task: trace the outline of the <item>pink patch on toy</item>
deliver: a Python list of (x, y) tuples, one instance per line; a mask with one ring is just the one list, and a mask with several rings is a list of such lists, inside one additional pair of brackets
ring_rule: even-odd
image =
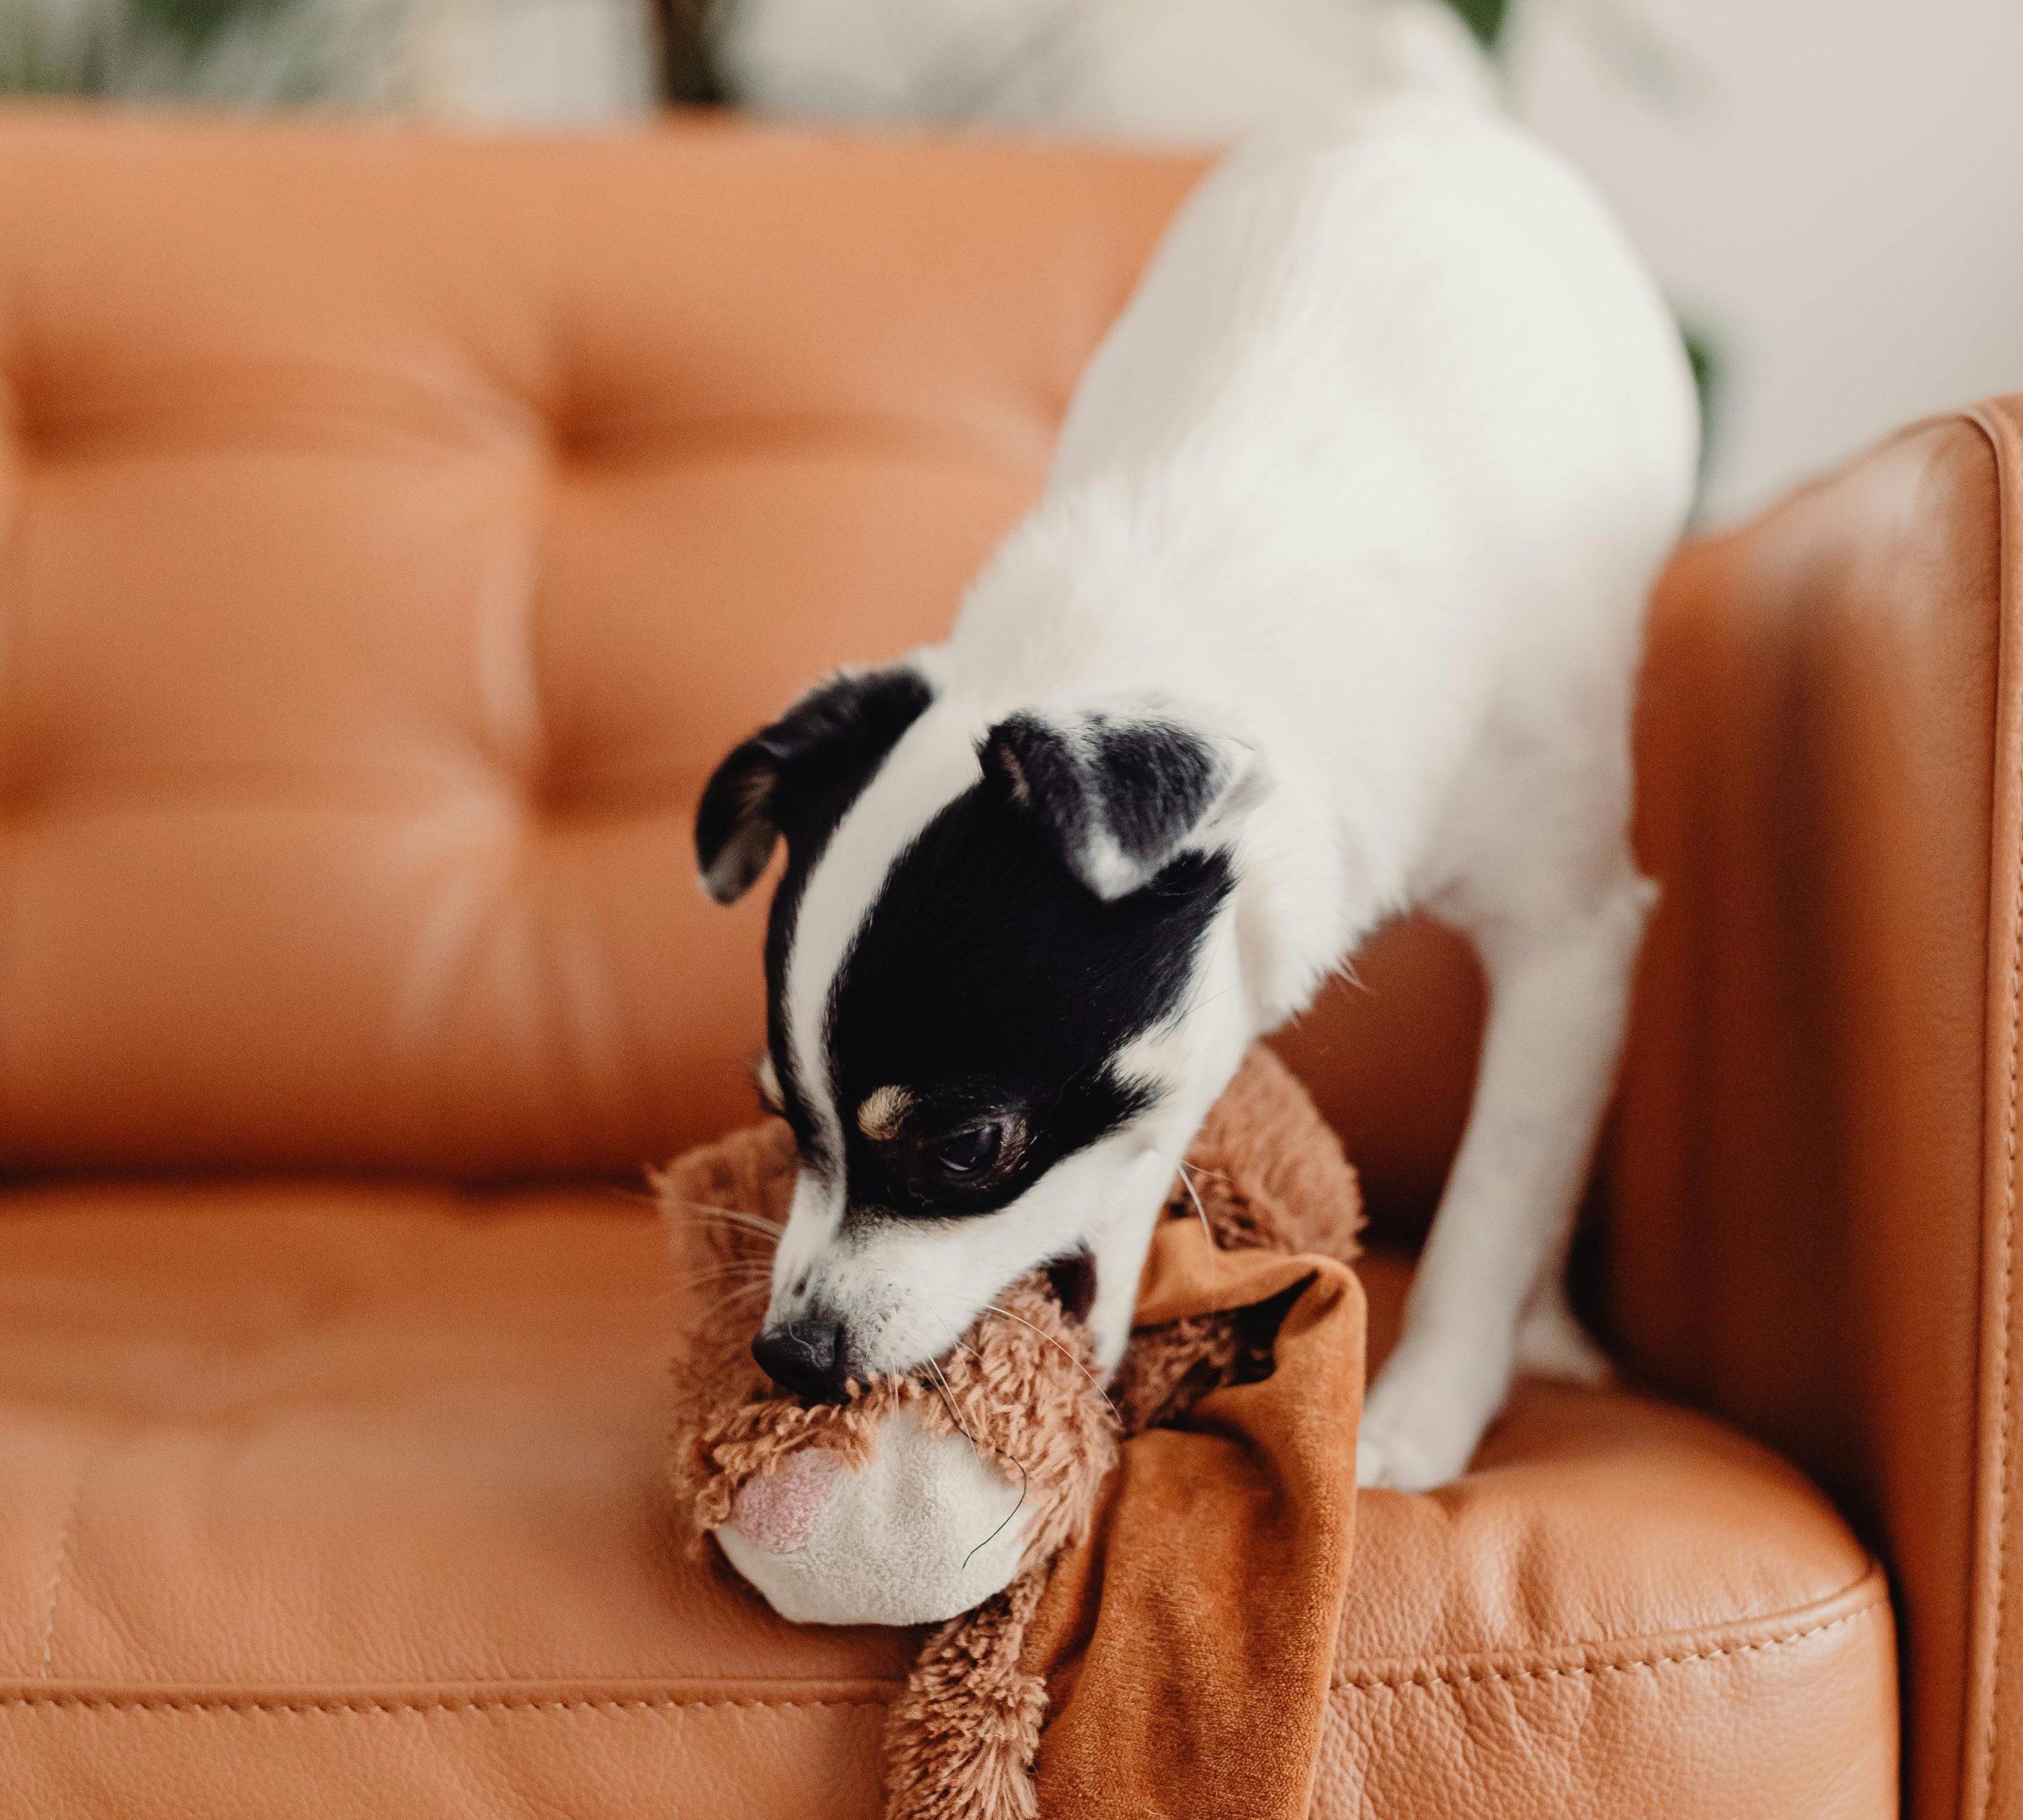
[(752, 1545), (766, 1553), (781, 1555), (795, 1553), (806, 1546), (818, 1516), (846, 1464), (839, 1455), (826, 1449), (807, 1448), (792, 1453), (775, 1471), (749, 1481), (737, 1494), (732, 1523)]

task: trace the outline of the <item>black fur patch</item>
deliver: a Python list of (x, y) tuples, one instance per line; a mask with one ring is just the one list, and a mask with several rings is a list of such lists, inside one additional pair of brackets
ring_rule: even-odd
[(1034, 713), (1012, 715), (990, 731), (979, 752), (985, 771), (1043, 831), (1061, 859), (1091, 889), (1104, 890), (1094, 865), (1093, 849), (1106, 839), (1147, 876), (1169, 861), (1211, 808), (1226, 781), (1222, 760), (1204, 738), (1181, 725), (1155, 718), (1128, 718), (1092, 712), (1064, 727)]
[(768, 1045), (778, 1077), (782, 1110), (806, 1155), (816, 1155), (819, 1140), (795, 1073), (783, 1023), (785, 971), (801, 901), (810, 872), (841, 820), (909, 728), (930, 705), (934, 691), (920, 673), (902, 664), (877, 673), (841, 674), (818, 686), (776, 722), (736, 748), (723, 760), (703, 793), (697, 814), (695, 846), (705, 880), (720, 902), (733, 902), (757, 880), (781, 837), (785, 839), (788, 861), (771, 905), (765, 949), (768, 1000)]
[[(1121, 1047), (1173, 1011), (1189, 985), (1200, 946), (1232, 883), (1226, 855), (1185, 853), (1134, 893), (1107, 902), (1086, 889), (1065, 868), (1047, 831), (1004, 790), (986, 781), (964, 793), (935, 817), (893, 865), (834, 986), (827, 1046), (844, 1131), (850, 1217), (960, 1218), (1002, 1208), (1064, 1158), (1116, 1129), (1145, 1107), (1144, 1089), (1118, 1079), (1111, 1064)], [(925, 1136), (1000, 1117), (1016, 1121), (1020, 1139), (1008, 1165), (982, 1181), (929, 1191), (856, 1128), (853, 1111), (876, 1088), (902, 1086), (916, 1097), (908, 1127)]]
[(1105, 821), (1124, 853), (1143, 863), (1156, 863), (1169, 854), (1192, 833), (1215, 801), (1221, 784), (1220, 768), (1212, 752), (1200, 738), (1181, 728), (1158, 722), (1104, 722), (1091, 724), (1094, 744), (1094, 774)]

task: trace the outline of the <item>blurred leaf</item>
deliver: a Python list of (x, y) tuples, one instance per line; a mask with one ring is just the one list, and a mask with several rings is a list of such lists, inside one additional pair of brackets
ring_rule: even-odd
[(1448, 3), (1486, 49), (1495, 49), (1507, 21), (1509, 0), (1446, 0)]
[(96, 14), (75, 7), (60, 13), (31, 0), (0, 0), (0, 91), (29, 94), (94, 93), (102, 86), (105, 71)]
[(1690, 323), (1681, 318), (1679, 333), (1692, 375), (1698, 405), (1701, 428), (1700, 473), (1704, 483), (1719, 426), (1723, 390), (1723, 364), (1717, 341), (1704, 326)]
[(396, 83), (409, 0), (0, 0), (0, 92), (182, 100), (224, 107), (384, 104)]
[(1682, 327), (1682, 337), (1704, 416), (1706, 413), (1716, 380), (1717, 362), (1712, 345), (1700, 331)]
[(199, 50), (228, 28), (241, 21), (269, 19), (288, 9), (294, 0), (124, 0), (129, 23), (138, 30), (155, 32), (193, 51)]

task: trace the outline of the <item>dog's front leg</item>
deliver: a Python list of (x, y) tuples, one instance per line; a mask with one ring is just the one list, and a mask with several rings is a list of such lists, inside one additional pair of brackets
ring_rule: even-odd
[[(1358, 1475), (1362, 1484), (1422, 1490), (1460, 1475), (1506, 1396), (1517, 1354), (1520, 1325), (1569, 1326), (1556, 1278), (1618, 1057), (1634, 962), (1652, 888), (1633, 874), (1580, 914), (1527, 925), (1485, 919), (1475, 933), (1490, 985), (1489, 1016), (1469, 1122), (1407, 1301), (1402, 1338), (1366, 1400), (1358, 1448)], [(1562, 1334), (1572, 1366), (1584, 1362), (1577, 1343)]]

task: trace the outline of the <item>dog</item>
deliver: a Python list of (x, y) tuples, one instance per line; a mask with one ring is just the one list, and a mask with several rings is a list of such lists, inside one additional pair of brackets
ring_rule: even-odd
[(1300, 1012), (1381, 923), (1418, 907), (1473, 939), (1490, 991), (1471, 1114), (1411, 1291), (1402, 1337), (1366, 1400), (1358, 1456), (1364, 1483), (1422, 1489), (1462, 1472), (1519, 1367), (1589, 1377), (1605, 1368), (1568, 1309), (1562, 1279), (1573, 1211), (1618, 1059), (1633, 967), (1653, 893), (1629, 850), (1630, 725), (1646, 597), (1690, 511), (1698, 452), (1694, 392), (1675, 324), (1651, 279), (1587, 183), (1468, 87), (1418, 85), (1238, 150), (1189, 198), (1079, 386), (1042, 498), (970, 586), (949, 638), (887, 667), (834, 675), (724, 759), (699, 801), (696, 846), (706, 889), (726, 903), (754, 886), (785, 839), (765, 948), (769, 1020), (761, 1091), (792, 1125), (801, 1162), (755, 1355), (782, 1386), (812, 1396), (939, 1356), (1008, 1283), (1042, 1265), (1079, 1284), (1098, 1363), (1121, 1357), (1151, 1228), (1195, 1129), (1252, 1043)]

